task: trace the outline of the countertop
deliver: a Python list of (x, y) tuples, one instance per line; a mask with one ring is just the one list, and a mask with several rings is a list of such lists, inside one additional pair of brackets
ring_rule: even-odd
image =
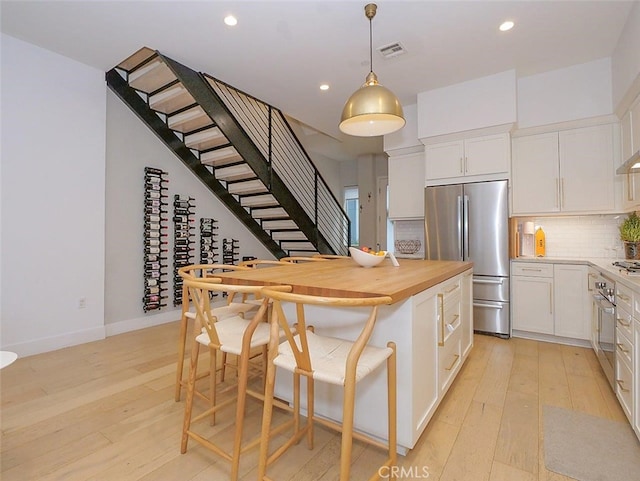
[(216, 273), (216, 277), (221, 277), (224, 282), (235, 284), (264, 285), (291, 285), (295, 293), (325, 296), (348, 297), (364, 297), (387, 296), (393, 298), (393, 303), (403, 300), (472, 268), (473, 263), (469, 262), (398, 259), (400, 267), (394, 267), (390, 259), (386, 259), (376, 267), (364, 268), (355, 263), (352, 258), (330, 260), (323, 262), (310, 262), (253, 269), (249, 271), (236, 271), (221, 273)]
[(640, 275), (636, 276), (630, 275), (613, 265), (614, 262), (618, 262), (629, 261), (626, 259), (604, 258), (591, 258), (587, 259), (569, 258), (541, 257), (520, 257), (511, 259), (514, 262), (535, 262), (563, 264), (579, 264), (586, 265), (598, 269), (600, 273), (613, 278), (613, 281), (620, 282), (637, 291), (640, 292)]

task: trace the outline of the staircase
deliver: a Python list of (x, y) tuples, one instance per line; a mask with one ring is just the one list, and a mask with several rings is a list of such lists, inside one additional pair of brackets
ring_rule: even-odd
[(144, 47), (106, 73), (107, 84), (138, 116), (201, 180), (276, 257), (311, 255), (315, 253), (347, 255), (350, 243), (348, 217), (301, 145), (281, 111), (206, 74), (196, 72), (154, 50)]

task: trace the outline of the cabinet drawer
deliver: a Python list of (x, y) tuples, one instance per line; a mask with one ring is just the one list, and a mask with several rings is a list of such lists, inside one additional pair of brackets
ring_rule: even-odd
[(616, 326), (617, 330), (622, 332), (628, 339), (633, 339), (633, 334), (632, 332), (633, 328), (633, 319), (630, 313), (626, 309), (621, 306), (620, 307), (616, 306)]
[(513, 262), (512, 265), (512, 274), (515, 276), (544, 277), (553, 277), (553, 264), (536, 263), (520, 262)]
[(616, 306), (622, 307), (626, 312), (631, 313), (633, 312), (633, 291), (626, 286), (619, 283), (617, 283), (615, 296), (616, 300)]
[(633, 381), (632, 372), (626, 364), (617, 358), (616, 361), (616, 379), (615, 388), (616, 394), (626, 415), (630, 420), (632, 419), (631, 412), (633, 404)]
[(616, 331), (616, 358), (624, 361), (629, 367), (633, 366), (633, 345), (629, 338), (618, 328)]
[(439, 348), (438, 363), (438, 383), (441, 391), (447, 388), (452, 381), (462, 361), (461, 350), (461, 329), (456, 329), (449, 337), (444, 346)]

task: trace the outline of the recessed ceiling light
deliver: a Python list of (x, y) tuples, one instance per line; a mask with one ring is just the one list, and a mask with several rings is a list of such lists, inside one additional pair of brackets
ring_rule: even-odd
[(514, 22), (512, 21), (506, 21), (502, 23), (499, 28), (500, 31), (507, 31), (513, 28), (514, 26)]
[(237, 19), (233, 15), (229, 15), (224, 18), (224, 23), (229, 26), (233, 26), (237, 25)]
[(330, 86), (327, 84), (321, 84), (319, 88), (320, 88), (320, 90), (324, 91), (329, 90)]

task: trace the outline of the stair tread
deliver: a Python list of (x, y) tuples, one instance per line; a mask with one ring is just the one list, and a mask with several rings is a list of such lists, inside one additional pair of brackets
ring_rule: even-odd
[(130, 71), (139, 65), (144, 61), (157, 53), (154, 50), (147, 47), (142, 47), (132, 55), (128, 57), (118, 65), (118, 67), (127, 71)]
[(200, 151), (205, 150), (228, 143), (228, 139), (222, 133), (218, 127), (214, 127), (191, 134), (185, 136), (184, 142), (186, 146)]
[(244, 194), (251, 193), (268, 192), (268, 190), (264, 184), (258, 179), (253, 180), (237, 182), (232, 183), (228, 185), (228, 191), (232, 194)]
[(213, 123), (201, 106), (198, 105), (174, 115), (169, 116), (168, 121), (168, 125), (172, 130), (176, 130), (183, 133), (200, 129), (208, 125), (212, 125)]
[(244, 160), (233, 146), (229, 146), (201, 153), (200, 159), (201, 163), (206, 165), (210, 165), (218, 167)]
[(178, 83), (149, 97), (149, 106), (154, 110), (168, 114), (179, 110), (195, 103), (194, 98), (182, 84)]
[(146, 93), (151, 93), (176, 80), (176, 77), (166, 64), (159, 58), (154, 60), (130, 73), (129, 78), (129, 86)]

